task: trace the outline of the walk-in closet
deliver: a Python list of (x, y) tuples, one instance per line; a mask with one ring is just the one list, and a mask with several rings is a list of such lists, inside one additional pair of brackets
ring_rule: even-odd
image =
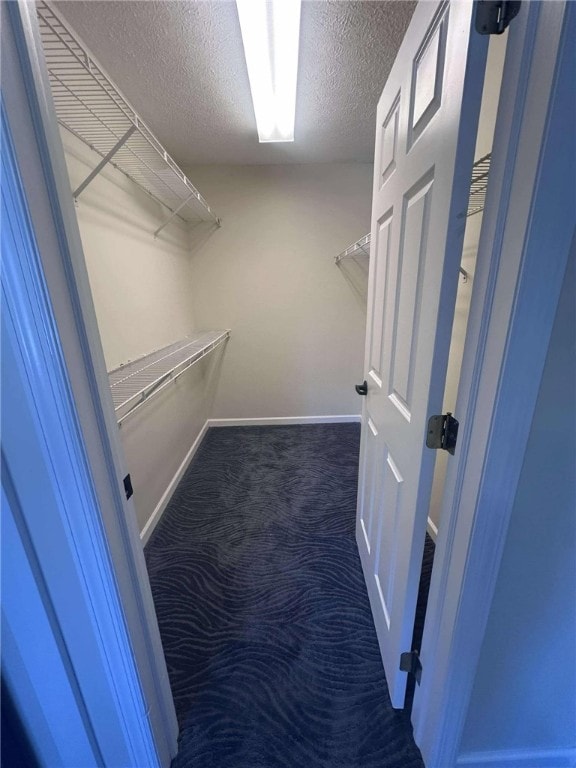
[[(275, 163), (242, 164), (213, 161), (182, 169), (153, 134), (154, 123), (164, 118), (153, 113), (145, 121), (123, 92), (135, 78), (135, 65), (126, 66), (113, 38), (103, 35), (109, 24), (97, 6), (38, 3), (38, 16), (54, 102), (58, 117), (120, 433), (129, 465), (139, 526), (145, 542), (159, 516), (178, 473), (208, 419), (215, 425), (241, 420), (358, 418), (362, 406), (353, 385), (362, 378), (371, 233), (355, 237), (369, 228), (373, 169), (370, 162), (283, 162), (281, 150)], [(467, 217), (444, 408), (454, 411), (486, 189), (506, 36), (491, 41)], [(446, 457), (439, 453), (429, 520), (429, 531), (436, 538)], [(413, 11), (412, 3), (395, 11), (397, 45)], [(169, 13), (161, 4), (141, 9), (142, 27)], [(342, 13), (341, 23), (369, 25), (373, 16), (356, 10)], [(136, 8), (122, 12), (112, 4), (108, 9), (119, 29)], [(106, 51), (115, 48), (116, 83), (106, 74)], [(193, 3), (183, 17), (192, 25), (207, 21)], [(103, 50), (98, 61), (73, 25)], [(145, 85), (134, 88), (145, 110)], [(326, 12), (311, 20), (317, 25), (330, 19)], [(191, 152), (194, 158), (202, 157), (202, 146)], [(129, 41), (137, 48), (135, 31)]]
[[(576, 625), (567, 574), (574, 531), (571, 474), (576, 452), (569, 416), (573, 413), (573, 304), (573, 210), (569, 209), (573, 134), (566, 136), (575, 16), (571, 3), (325, 0), (2, 0), (2, 243), (3, 406), (3, 582), (19, 586), (3, 595), (3, 720), (10, 738), (1, 760), (23, 753), (30, 764), (178, 768), (444, 768), (457, 765), (574, 766), (573, 730), (567, 714), (576, 676), (569, 649)], [(558, 188), (559, 216), (553, 227), (545, 213)], [(51, 706), (57, 690), (63, 716)]]
[[(162, 25), (171, 20), (169, 4), (111, 5), (106, 12), (95, 4), (65, 4), (38, 6), (40, 26), (103, 347), (140, 528), (146, 541), (209, 418), (215, 426), (245, 419), (313, 420), (319, 417), (358, 419), (360, 405), (353, 387), (362, 370), (365, 303), (334, 266), (334, 257), (369, 228), (372, 175), (371, 162), (344, 162), (336, 156), (343, 142), (334, 138), (333, 163), (316, 150), (321, 162), (284, 162), (284, 145), (258, 145), (255, 136), (246, 141), (251, 157), (262, 155), (273, 160), (246, 163), (246, 152), (235, 160), (222, 143), (211, 149), (212, 163), (201, 163), (204, 147), (189, 147), (194, 167), (179, 168), (153, 133), (161, 114), (145, 114), (149, 84), (138, 79), (139, 109), (128, 100), (130, 81), (118, 36), (130, 31), (127, 19), (134, 14), (141, 33), (151, 25), (158, 33), (156, 56), (161, 60), (170, 42), (161, 36)], [(199, 36), (211, 19), (226, 32), (236, 12), (232, 4), (176, 4), (176, 16)], [(196, 81), (186, 89), (191, 113), (209, 82)], [(113, 49), (119, 68), (114, 84), (105, 72), (107, 49)], [(80, 35), (84, 31), (94, 48), (100, 42), (103, 52), (97, 61)], [(409, 20), (413, 6), (397, 11), (400, 31)], [(328, 18), (320, 5), (311, 21), (316, 26)], [(133, 76), (139, 79), (139, 69), (158, 64), (133, 61)], [(131, 41), (140, 56), (145, 47), (134, 31)], [(369, 144), (353, 137), (351, 151)], [(172, 120), (186, 120), (176, 107)], [(224, 162), (217, 160), (218, 147), (222, 147)], [(65, 27), (77, 23), (73, 36)]]
[[(325, 137), (334, 143), (331, 156), (298, 140), (292, 157), (286, 145), (251, 144), (236, 160), (222, 143), (184, 147), (179, 122), (171, 129), (157, 109), (163, 94), (151, 94), (139, 71), (148, 72), (158, 88), (164, 52), (163, 24), (175, 34), (176, 19), (197, 35), (209, 20), (226, 28), (235, 20), (235, 4), (179, 4), (173, 12), (165, 4), (109, 6), (107, 15), (95, 5), (39, 3), (37, 7), (43, 46), (68, 169), (120, 437), (127, 464), (126, 493), (133, 499), (141, 540), (146, 546), (175, 493), (191, 520), (208, 518), (198, 526), (211, 525), (208, 498), (223, 495), (202, 480), (195, 487), (186, 471), (200, 448), (203, 458), (218, 438), (207, 431), (216, 428), (288, 426), (329, 422), (357, 424), (361, 421), (367, 313), (383, 279), (370, 266), (373, 232), (369, 232), (373, 190), (373, 126), (368, 141)], [(472, 173), (460, 216), (464, 237), (443, 409), (454, 413), (488, 177), (506, 39), (506, 34), (491, 40)], [(374, 57), (353, 49), (371, 23), (383, 23), (382, 7), (357, 4), (333, 8), (303, 5), (304, 43), (317, 25), (342, 25), (346, 31), (336, 44), (346, 46), (352, 67), (375, 67)], [(448, 456), (439, 450), (427, 523), (411, 651), (420, 651)], [(166, 522), (146, 554), (158, 613), (178, 615), (177, 605), (161, 574), (172, 557), (172, 542), (188, 537), (187, 527)], [(181, 643), (189, 609), (178, 619), (159, 620), (169, 666)], [(396, 27), (386, 66), (389, 70), (415, 6), (405, 2), (387, 9)], [(198, 98), (198, 109), (205, 111), (211, 71), (202, 70), (207, 82), (190, 84), (190, 103), (171, 113), (171, 120), (184, 121)], [(225, 472), (233, 465), (234, 446), (243, 454), (245, 435), (233, 432), (219, 437)], [(154, 27), (155, 54), (151, 61), (131, 61), (143, 52), (137, 33)], [(181, 727), (188, 716), (189, 696), (173, 687)], [(342, 457), (360, 451), (353, 432), (342, 432)], [(203, 625), (202, 615), (190, 625), (185, 645), (192, 650)], [(177, 163), (155, 134), (155, 125), (181, 153)], [(227, 561), (227, 526), (216, 536), (222, 547), (216, 567)], [(442, 26), (429, 46), (435, 56), (446, 44)], [(286, 481), (273, 473), (274, 497), (261, 502), (270, 507)], [(244, 542), (253, 526), (238, 522), (235, 536)], [(204, 561), (204, 548), (186, 555), (191, 563)], [(360, 88), (351, 73), (339, 90)], [(408, 716), (414, 691), (412, 679), (405, 699)], [(236, 577), (250, 593), (250, 579), (239, 570)], [(178, 674), (200, 663), (194, 653)], [(296, 451), (305, 454), (305, 442), (319, 439), (311, 432)], [(213, 131), (235, 133), (236, 127), (215, 125)], [(167, 82), (166, 98), (174, 98), (177, 86)], [(375, 101), (368, 88), (359, 89), (365, 101)], [(190, 567), (193, 584), (205, 577)], [(229, 493), (234, 495), (234, 470), (230, 469)], [(251, 463), (258, 465), (267, 459), (255, 452)], [(196, 513), (195, 492), (203, 499)], [(263, 554), (249, 549), (255, 562)], [(292, 471), (286, 454), (285, 473)]]

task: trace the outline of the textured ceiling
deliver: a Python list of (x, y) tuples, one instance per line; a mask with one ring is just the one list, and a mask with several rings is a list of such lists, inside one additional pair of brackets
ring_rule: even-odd
[(174, 0), (138, 2), (131, 0), (55, 2), (58, 9), (175, 159), (183, 166), (215, 163), (238, 164), (372, 161), (377, 101), (416, 4), (402, 0), (383, 2), (376, 0), (303, 0), (295, 139), (293, 144), (258, 144), (257, 136), (235, 2), (231, 0)]

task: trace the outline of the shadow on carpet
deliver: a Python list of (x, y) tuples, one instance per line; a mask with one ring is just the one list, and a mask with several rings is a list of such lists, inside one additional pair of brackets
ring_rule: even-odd
[(171, 768), (424, 768), (406, 716), (391, 707), (354, 535), (360, 426), (353, 424), (332, 425), (210, 428), (146, 548), (145, 553), (180, 728), (179, 751)]

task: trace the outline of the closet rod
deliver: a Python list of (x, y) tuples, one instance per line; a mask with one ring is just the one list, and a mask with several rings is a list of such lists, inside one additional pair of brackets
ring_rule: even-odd
[[(123, 415), (117, 421), (119, 427), (131, 416), (143, 406), (147, 404), (153, 395), (158, 394), (182, 375), (195, 363), (204, 357), (209, 352), (205, 352), (202, 356), (189, 363), (178, 373), (169, 378), (159, 385), (148, 395), (140, 402)], [(211, 351), (219, 345), (217, 345), (208, 351)]]

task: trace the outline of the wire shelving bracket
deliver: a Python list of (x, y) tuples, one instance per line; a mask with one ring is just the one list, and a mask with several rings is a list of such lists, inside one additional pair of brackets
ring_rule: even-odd
[(490, 169), (491, 152), (475, 162), (473, 166), (467, 213), (467, 217), (479, 212), (484, 209)]
[(103, 159), (73, 193), (75, 200), (108, 162), (125, 175), (166, 208), (168, 212), (166, 219), (153, 235), (156, 236), (176, 216), (187, 222), (211, 221), (219, 227), (221, 223), (219, 218), (96, 61), (82, 42), (50, 4), (43, 0), (36, 5), (41, 36), (57, 118), (59, 123), (99, 155)]
[(337, 265), (342, 259), (362, 257), (369, 257), (370, 255), (371, 233), (368, 233), (337, 256), (334, 258)]
[[(485, 206), (486, 193), (490, 168), (491, 152), (475, 162), (473, 166), (471, 183), (466, 217), (470, 216), (483, 210)], [(334, 258), (337, 265), (341, 260), (349, 258), (356, 258), (360, 256), (370, 257), (371, 237), (370, 232)], [(468, 272), (460, 265), (459, 271), (462, 276), (463, 282), (467, 282), (469, 278)]]
[(230, 336), (230, 330), (199, 332), (121, 366), (107, 373), (117, 420), (119, 425), (142, 405), (173, 382), (191, 366), (199, 361), (226, 341)]

